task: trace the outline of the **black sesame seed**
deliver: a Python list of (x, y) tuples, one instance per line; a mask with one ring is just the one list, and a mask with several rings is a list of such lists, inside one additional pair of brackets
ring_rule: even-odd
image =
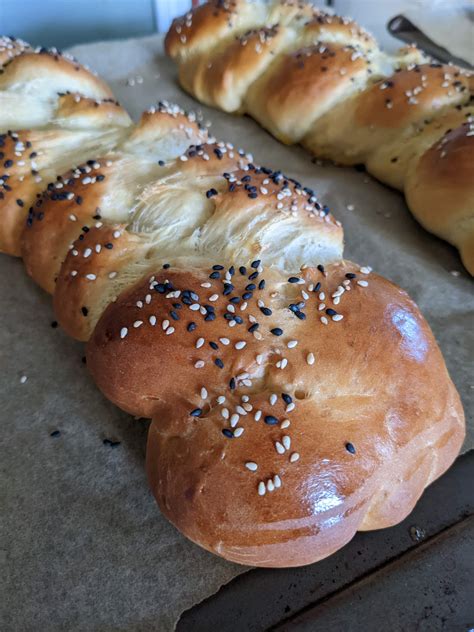
[(263, 279), (259, 282), (258, 287), (259, 290), (263, 290), (265, 287), (265, 280)]
[(348, 442), (345, 445), (346, 450), (350, 453), (353, 454), (357, 453), (356, 452), (355, 446), (352, 443)]
[(235, 390), (236, 386), (236, 383), (235, 378), (231, 378), (230, 383), (229, 381), (229, 386), (231, 390)]
[(201, 416), (202, 412), (202, 409), (200, 408), (196, 408), (190, 412), (190, 415), (194, 417), (198, 417)]
[(283, 330), (282, 329), (277, 327), (270, 330), (273, 335), (277, 336), (281, 336), (283, 334)]
[(223, 270), (224, 268), (224, 266), (216, 264), (217, 265), (213, 265), (212, 268), (214, 270)]
[(248, 278), (249, 280), (253, 280), (257, 278), (259, 273), (257, 272), (259, 271), (255, 271), (255, 272), (249, 275)]
[(51, 438), (52, 437), (58, 437), (62, 434), (61, 433), (59, 430), (55, 430), (50, 433)]
[(234, 320), (237, 324), (241, 324), (243, 323), (243, 319), (239, 316), (234, 316)]
[(318, 292), (319, 291), (321, 287), (321, 283), (319, 281), (315, 286), (313, 291), (316, 292)]
[(58, 322), (56, 321), (52, 321), (51, 323), (51, 327), (53, 328), (57, 328), (58, 326)]
[(332, 316), (336, 315), (337, 314), (336, 310), (332, 309), (333, 308), (329, 308), (325, 310), (327, 315)]
[(253, 297), (253, 293), (251, 292), (246, 292), (242, 295), (242, 299), (244, 300), (248, 300), (252, 298)]
[(251, 334), (252, 333), (258, 329), (259, 325), (258, 323), (255, 323), (249, 327), (248, 330)]
[(266, 307), (261, 307), (260, 310), (265, 316), (269, 316), (272, 315), (272, 310), (270, 308)]
[(222, 428), (222, 433), (228, 438), (234, 438), (234, 435), (232, 431), (226, 428), (224, 428), (223, 430)]
[(24, 207), (24, 201), (21, 199), (17, 199), (16, 202), (19, 207)]
[(170, 268), (170, 264), (168, 263), (166, 263), (162, 265), (163, 269), (168, 269)]
[(170, 314), (171, 318), (176, 321), (180, 318), (176, 311), (172, 310), (171, 309)]
[(264, 418), (264, 422), (269, 425), (274, 425), (278, 424), (278, 419), (275, 417), (271, 415), (266, 415)]
[(210, 341), (209, 344), (210, 345), (212, 349), (217, 350), (218, 350), (218, 346), (216, 342)]
[(261, 262), (261, 260), (255, 260), (251, 263), (251, 267), (255, 269), (258, 268)]
[(210, 198), (217, 195), (218, 193), (218, 191), (214, 188), (212, 188), (207, 191), (206, 192), (206, 197), (209, 198)]
[(194, 331), (196, 328), (196, 323), (194, 322), (190, 322), (187, 327), (187, 331), (190, 332)]
[(88, 308), (84, 306), (82, 308), (81, 306), (81, 311), (84, 316), (87, 316), (88, 314)]
[(294, 312), (298, 319), (303, 320), (307, 319), (306, 318), (306, 314), (303, 312), (298, 310)]
[(165, 165), (165, 161), (161, 160), (159, 160), (158, 163), (159, 166), (163, 166)]
[(352, 279), (356, 278), (356, 274), (354, 273), (346, 273), (345, 276), (347, 279)]
[(159, 283), (154, 286), (155, 291), (156, 291), (163, 294), (164, 293), (167, 291), (164, 283)]
[(246, 267), (242, 266), (240, 266), (239, 269), (240, 274), (244, 276), (247, 274), (247, 270)]
[(320, 265), (317, 265), (317, 269), (322, 273), (324, 274), (325, 270), (324, 266), (322, 264), (318, 264)]
[(291, 404), (293, 400), (292, 401), (292, 397), (288, 394), (284, 393), (282, 393), (281, 396), (283, 400), (286, 404)]
[(215, 313), (211, 312), (209, 312), (204, 318), (204, 320), (208, 322), (210, 321), (214, 321), (216, 318), (216, 317)]
[(224, 367), (224, 363), (223, 362), (220, 358), (216, 358), (214, 361), (214, 362), (217, 367), (222, 369)]
[(256, 285), (253, 283), (249, 283), (245, 288), (246, 291), (251, 291), (256, 289)]
[(228, 271), (231, 277), (232, 276), (235, 274), (235, 270), (234, 266), (231, 266)]
[(289, 283), (298, 283), (300, 280), (300, 278), (292, 276), (293, 277), (289, 277), (288, 280)]
[(220, 273), (217, 271), (214, 272), (209, 275), (210, 280), (211, 279), (216, 279), (220, 278)]
[(81, 205), (83, 201), (83, 200), (82, 196), (76, 196), (75, 199), (76, 204)]
[(114, 441), (106, 438), (102, 440), (104, 445), (109, 447), (114, 448), (120, 445), (121, 442), (119, 441)]
[(241, 298), (238, 296), (236, 296), (229, 299), (229, 302), (233, 304), (238, 304), (240, 302)]
[(7, 168), (8, 168), (14, 165), (13, 160), (7, 160), (4, 162), (4, 166)]
[(109, 242), (110, 243), (106, 243), (105, 246), (105, 248), (110, 249), (114, 248), (113, 247), (113, 244)]

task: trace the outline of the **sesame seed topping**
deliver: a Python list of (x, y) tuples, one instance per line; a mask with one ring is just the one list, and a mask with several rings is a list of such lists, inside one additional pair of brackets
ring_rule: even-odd
[(205, 339), (201, 337), (196, 341), (195, 347), (198, 349), (201, 348), (204, 344), (205, 343)]
[(253, 472), (257, 471), (258, 467), (258, 465), (254, 462), (250, 461), (245, 463), (245, 467), (249, 470)]
[(281, 422), (280, 427), (281, 429), (285, 429), (289, 427), (290, 425), (290, 420), (286, 419)]
[(120, 332), (120, 338), (122, 339), (126, 337), (128, 333), (128, 328), (124, 327), (123, 326)]
[(258, 487), (258, 494), (261, 496), (265, 495), (266, 491), (266, 486), (264, 482), (262, 481), (260, 481)]
[(352, 443), (348, 442), (345, 445), (346, 450), (350, 453), (352, 454), (356, 454), (356, 450), (354, 445)]
[(156, 316), (152, 315), (149, 316), (149, 321), (150, 325), (155, 326), (157, 321)]
[(277, 452), (277, 453), (281, 454), (281, 455), (285, 453), (285, 447), (278, 441), (276, 441), (275, 444), (275, 448)]
[(300, 456), (298, 452), (295, 452), (290, 455), (290, 459), (289, 459), (292, 464), (300, 459)]
[(195, 368), (199, 369), (204, 367), (205, 366), (205, 362), (201, 360), (198, 360), (194, 365)]
[(287, 347), (291, 349), (297, 346), (298, 342), (297, 340), (291, 340), (287, 342)]
[(200, 393), (200, 395), (203, 400), (207, 399), (208, 395), (208, 392), (206, 388), (204, 387), (202, 387)]
[(244, 341), (239, 341), (234, 345), (235, 347), (235, 349), (239, 350), (244, 348), (245, 347), (247, 343)]
[(315, 357), (313, 353), (311, 352), (307, 354), (306, 361), (308, 365), (313, 365), (315, 362)]
[(233, 435), (234, 433), (234, 437), (239, 437), (243, 434), (244, 430), (244, 428), (243, 427), (239, 427), (235, 429)]

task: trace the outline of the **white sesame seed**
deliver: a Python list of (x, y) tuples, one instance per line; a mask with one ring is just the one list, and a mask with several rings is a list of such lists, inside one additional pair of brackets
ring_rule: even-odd
[(244, 430), (244, 428), (243, 427), (239, 427), (234, 430), (234, 437), (239, 437), (243, 434)]
[(276, 488), (280, 488), (282, 484), (281, 478), (277, 475), (274, 475), (273, 479), (273, 483), (275, 487)]
[(365, 280), (358, 280), (356, 284), (362, 287), (366, 287), (368, 286), (368, 282)]
[(141, 301), (137, 301), (136, 304), (137, 307), (141, 309), (143, 306), (143, 302)]
[(260, 496), (264, 496), (266, 492), (266, 487), (264, 482), (262, 481), (261, 481), (258, 486), (258, 493)]
[(290, 462), (293, 463), (299, 460), (300, 456), (299, 453), (295, 452), (291, 454), (290, 458)]
[(288, 365), (288, 360), (285, 358), (283, 358), (280, 363), (280, 368), (283, 369)]
[(246, 412), (251, 412), (253, 410), (253, 406), (252, 405), (248, 403), (244, 403), (242, 406)]
[(275, 448), (278, 454), (283, 454), (285, 453), (285, 449), (283, 445), (283, 444), (278, 441), (275, 441)]
[(237, 425), (239, 421), (240, 417), (238, 414), (234, 413), (233, 413), (230, 418), (230, 424), (232, 428), (235, 428)]
[(190, 310), (195, 311), (196, 311), (200, 309), (200, 305), (198, 303), (194, 303), (189, 306)]
[(341, 314), (336, 314), (332, 316), (332, 320), (336, 322), (340, 321), (345, 317)]
[(270, 492), (274, 491), (275, 487), (272, 480), (270, 478), (267, 482), (266, 486), (268, 491)]
[(373, 269), (368, 266), (364, 266), (360, 268), (360, 273), (365, 274), (369, 274), (371, 271)]
[(20, 383), (22, 384), (26, 383), (27, 379), (28, 379), (26, 375), (24, 375), (20, 377)]
[(223, 404), (226, 400), (225, 396), (220, 395), (222, 396), (218, 396), (216, 401), (218, 402), (216, 403), (220, 405)]
[(211, 287), (211, 283), (207, 282), (203, 283), (201, 283), (201, 287), (205, 288), (209, 288)]
[(320, 301), (324, 301), (326, 297), (324, 292), (320, 292), (318, 296)]
[(271, 393), (269, 400), (271, 406), (275, 405), (278, 399), (277, 395), (274, 393), (272, 395)]
[(84, 258), (86, 258), (90, 256), (92, 252), (92, 249), (90, 248), (86, 248), (83, 254)]
[(166, 319), (162, 321), (162, 329), (165, 330), (168, 328), (170, 323), (169, 320)]
[(294, 410), (295, 406), (295, 404), (296, 403), (292, 402), (286, 406), (285, 411), (286, 412), (288, 413)]
[(315, 361), (315, 357), (313, 353), (311, 352), (307, 354), (306, 361), (308, 365), (313, 365)]
[(196, 350), (197, 349), (201, 348), (204, 344), (205, 343), (205, 339), (201, 337), (196, 341), (195, 348), (196, 346)]
[(94, 274), (90, 273), (86, 275), (86, 278), (89, 280), (96, 280), (97, 276)]
[(168, 327), (168, 328), (165, 332), (166, 335), (170, 335), (174, 333), (175, 332), (175, 328), (173, 327)]
[(122, 338), (122, 339), (126, 337), (128, 333), (128, 329), (125, 327), (123, 327), (120, 332), (120, 338)]
[(236, 407), (236, 412), (239, 414), (244, 416), (247, 415), (247, 411), (242, 407), (244, 406), (238, 405)]
[(290, 420), (286, 419), (281, 422), (280, 427), (281, 429), (285, 429), (289, 427), (290, 425)]
[(328, 325), (328, 319), (324, 316), (323, 315), (320, 319), (321, 323), (325, 325)]
[(157, 321), (156, 316), (152, 315), (149, 316), (149, 321), (150, 325), (155, 326)]
[(284, 435), (286, 436), (283, 436), (282, 441), (283, 445), (286, 450), (289, 450), (291, 446), (291, 439), (288, 435)]
[(210, 296), (209, 299), (210, 302), (214, 302), (218, 300), (219, 296), (218, 294), (214, 294)]
[(245, 465), (246, 468), (251, 471), (254, 472), (258, 469), (258, 465), (254, 462), (246, 462)]
[(205, 362), (201, 360), (198, 360), (194, 365), (195, 368), (199, 369), (204, 367), (205, 366)]
[(254, 418), (257, 422), (261, 419), (262, 413), (262, 411), (261, 410), (257, 410), (255, 413)]
[(143, 323), (143, 321), (139, 320), (138, 320), (133, 323), (133, 327), (136, 328), (140, 327)]
[(207, 399), (208, 395), (208, 393), (205, 387), (202, 387), (201, 390), (200, 394), (202, 399), (204, 400)]
[(70, 220), (73, 221), (77, 221), (77, 217), (73, 214), (70, 214), (69, 217)]
[(121, 231), (117, 230), (113, 232), (113, 237), (115, 238), (119, 238), (121, 235)]
[(152, 299), (152, 298), (151, 294), (147, 294), (145, 298), (145, 300), (146, 304), (150, 304)]
[(219, 340), (222, 344), (226, 346), (230, 344), (230, 340), (227, 338), (219, 338)]
[(112, 279), (116, 277), (118, 273), (115, 271), (113, 271), (108, 274), (108, 276), (111, 280)]
[(75, 277), (78, 273), (78, 271), (76, 270), (72, 270), (70, 274), (70, 276)]
[(221, 415), (225, 420), (229, 419), (230, 414), (228, 409), (224, 407), (224, 408), (221, 409)]
[(239, 350), (244, 348), (246, 346), (246, 342), (244, 341), (239, 341), (234, 345), (235, 347), (235, 349)]

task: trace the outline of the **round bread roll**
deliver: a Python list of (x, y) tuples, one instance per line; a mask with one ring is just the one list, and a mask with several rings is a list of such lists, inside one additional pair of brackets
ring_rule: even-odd
[(163, 514), (191, 540), (226, 559), (246, 565), (281, 567), (308, 564), (327, 556), (348, 542), (358, 530), (376, 529), (395, 524), (407, 516), (426, 486), (445, 471), (457, 454), (465, 435), (461, 404), (428, 325), (406, 293), (369, 270), (346, 261), (304, 270), (298, 275), (285, 275), (275, 268), (264, 269), (260, 261), (240, 263), (219, 262), (204, 269), (182, 261), (164, 263), (107, 307), (94, 332), (87, 348), (87, 364), (105, 396), (134, 415), (153, 417), (147, 448), (147, 469), (151, 487)]

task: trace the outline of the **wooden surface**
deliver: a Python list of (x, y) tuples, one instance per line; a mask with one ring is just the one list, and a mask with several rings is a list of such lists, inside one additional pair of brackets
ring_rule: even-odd
[(458, 459), (453, 467), (427, 490), (412, 514), (401, 524), (393, 528), (374, 532), (359, 533), (346, 547), (331, 557), (316, 564), (298, 569), (255, 569), (237, 578), (221, 589), (216, 595), (183, 614), (177, 628), (179, 632), (207, 632), (213, 628), (223, 632), (254, 632), (266, 630), (309, 632), (331, 631), (369, 632), (383, 630), (393, 632), (430, 631), (445, 630), (450, 632), (474, 630), (474, 599), (472, 578), (474, 574), (474, 451)]

